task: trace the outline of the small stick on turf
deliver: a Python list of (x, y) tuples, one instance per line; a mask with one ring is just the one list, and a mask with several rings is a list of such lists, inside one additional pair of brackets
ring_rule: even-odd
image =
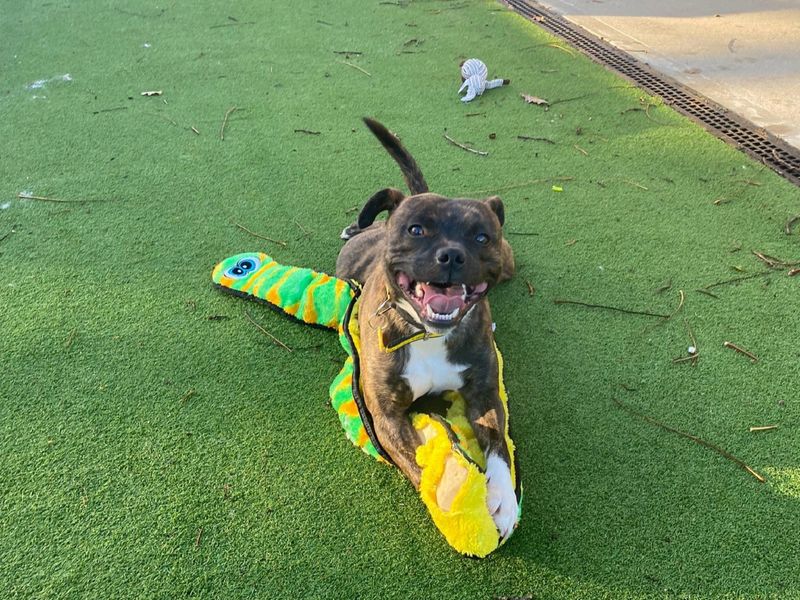
[(483, 156), (487, 156), (489, 152), (481, 151), (477, 150), (464, 145), (458, 142), (446, 134), (443, 134), (444, 138), (452, 144), (462, 149), (475, 154)]
[(310, 235), (310, 231), (305, 228), (296, 218), (293, 218), (293, 221), (302, 232), (304, 236), (306, 236)]
[(77, 334), (77, 328), (73, 328), (70, 332), (67, 338), (64, 343), (64, 347), (65, 349), (69, 349), (72, 345)]
[(321, 133), (320, 131), (316, 131), (305, 129), (294, 129), (295, 134), (296, 133), (302, 133), (312, 135), (320, 135)]
[(717, 299), (721, 298), (719, 296), (705, 289), (696, 289), (695, 291), (709, 296), (713, 298)]
[(236, 222), (232, 222), (232, 224), (246, 232), (254, 236), (279, 245), (283, 247), (287, 247), (287, 243), (283, 241), (273, 239), (266, 236), (261, 235), (252, 231), (244, 226)]
[(527, 280), (525, 280), (525, 282), (529, 292), (529, 294), (532, 298), (535, 294), (535, 289), (531, 282)]
[(254, 25), (255, 21), (240, 22), (236, 21), (237, 22), (233, 22), (227, 23), (210, 26), (211, 29), (227, 27), (239, 26), (248, 25)]
[(10, 231), (1, 237), (0, 238), (0, 242), (4, 241), (7, 238), (14, 233), (16, 233), (16, 230), (12, 228)]
[(189, 388), (183, 395), (180, 400), (180, 403), (183, 404), (187, 402), (190, 399), (197, 393), (195, 389), (193, 388)]
[(786, 223), (784, 227), (784, 231), (786, 235), (791, 235), (793, 228), (796, 223), (800, 222), (800, 215), (797, 215), (790, 218)]
[(238, 107), (234, 106), (227, 110), (225, 114), (221, 125), (220, 132), (220, 139), (224, 141), (224, 134), (227, 123), (229, 118), (232, 113), (239, 109)]
[(679, 294), (680, 298), (678, 307), (675, 310), (670, 316), (670, 318), (674, 317), (682, 308), (684, 305), (685, 299), (685, 295), (683, 290), (679, 290)]
[(200, 135), (200, 133), (198, 129), (194, 126), (191, 126), (190, 128), (195, 134)]
[(666, 320), (670, 318), (670, 315), (659, 314), (646, 311), (641, 311), (631, 310), (605, 305), (593, 304), (577, 301), (562, 299), (556, 299), (552, 302), (556, 304), (569, 304), (582, 306), (592, 308), (596, 308), (614, 311), (623, 313), (661, 318)]
[(126, 106), (121, 106), (119, 107), (114, 107), (105, 109), (101, 109), (96, 111), (92, 111), (92, 114), (98, 114), (117, 111), (126, 110), (129, 108)]
[(641, 189), (646, 191), (650, 190), (646, 187), (634, 181), (629, 180), (625, 179), (623, 182)]
[(750, 358), (753, 363), (757, 362), (758, 358), (750, 352), (728, 341), (724, 341), (723, 346), (731, 349), (738, 353), (742, 354)]
[(676, 364), (691, 361), (693, 368), (697, 363), (700, 355), (696, 339), (690, 327), (686, 318), (684, 318), (683, 321), (691, 341), (691, 346), (688, 348), (689, 356), (677, 358), (673, 359), (672, 363)]
[(541, 141), (553, 145), (557, 143), (549, 138), (541, 137), (534, 137), (523, 135), (517, 135), (517, 139), (524, 141)]
[(555, 43), (549, 43), (545, 45), (562, 51), (570, 55), (570, 56), (574, 56), (574, 53), (568, 48), (567, 48)]
[(340, 62), (340, 63), (350, 67), (359, 71), (370, 77), (372, 76), (369, 72), (355, 64), (345, 61), (337, 61)]
[(778, 269), (793, 267), (800, 264), (800, 261), (788, 262), (762, 253), (754, 250), (750, 251), (760, 260), (766, 264), (771, 268)]
[(198, 530), (195, 541), (194, 545), (195, 549), (198, 549), (200, 545), (202, 536), (203, 534), (203, 527), (200, 527)]
[(725, 450), (696, 436), (669, 426), (657, 420), (634, 409), (616, 398), (611, 398), (616, 405), (637, 417), (666, 431), (679, 435), (695, 442), (716, 452), (734, 463), (757, 479), (759, 482), (763, 483), (767, 480), (761, 475), (741, 460)]
[(254, 320), (247, 310), (244, 310), (244, 314), (249, 321), (261, 332), (265, 335), (269, 337), (275, 343), (289, 352), (293, 352), (293, 350), (269, 332), (263, 327)]
[(49, 197), (32, 195), (25, 193), (18, 193), (18, 199), (29, 200), (44, 201), (58, 203), (74, 203), (97, 202), (109, 199), (61, 199)]
[(580, 145), (575, 144), (574, 147), (574, 148), (580, 152), (585, 156), (589, 156), (589, 153), (584, 149), (579, 146)]
[(360, 51), (335, 51), (334, 49), (333, 53), (335, 54), (346, 55), (361, 55), (364, 53)]
[(753, 426), (749, 427), (749, 432), (756, 432), (769, 431), (774, 430), (778, 428), (778, 425), (770, 425), (768, 426)]
[(703, 288), (706, 292), (712, 288), (720, 286), (727, 285), (767, 275), (770, 275), (774, 273), (774, 271), (764, 271), (745, 276), (722, 281), (707, 285)]

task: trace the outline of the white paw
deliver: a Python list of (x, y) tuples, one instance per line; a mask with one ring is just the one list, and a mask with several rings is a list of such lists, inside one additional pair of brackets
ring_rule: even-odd
[(488, 493), (487, 498), (487, 507), (502, 538), (506, 539), (512, 532), (516, 524), (518, 509), (516, 497), (511, 479), (510, 469), (504, 460), (495, 454), (490, 454), (487, 460), (486, 472)]

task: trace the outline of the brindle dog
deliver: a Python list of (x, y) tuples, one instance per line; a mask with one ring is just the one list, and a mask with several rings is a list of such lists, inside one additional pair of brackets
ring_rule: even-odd
[[(417, 398), (457, 389), (468, 404), (468, 416), (487, 459), (488, 507), (503, 538), (511, 534), (517, 515), (517, 504), (510, 476), (509, 453), (505, 439), (505, 414), (499, 396), (498, 363), (493, 340), (492, 319), (486, 294), (498, 283), (514, 275), (513, 252), (503, 236), (504, 206), (497, 196), (482, 200), (451, 198), (431, 193), (417, 164), (395, 136), (375, 120), (365, 118), (365, 123), (400, 167), (411, 192), (409, 197), (393, 187), (378, 191), (365, 204), (356, 222), (342, 233), (347, 240), (337, 259), (336, 276), (357, 281), (364, 285), (358, 318), (361, 335), (361, 372), (364, 401), (374, 420), (375, 432), (381, 445), (416, 488), (420, 483), (420, 469), (414, 457), (420, 442), (407, 414)], [(389, 353), (385, 348), (421, 332), (429, 334)], [(375, 217), (384, 212), (389, 213), (385, 221), (375, 222)]]

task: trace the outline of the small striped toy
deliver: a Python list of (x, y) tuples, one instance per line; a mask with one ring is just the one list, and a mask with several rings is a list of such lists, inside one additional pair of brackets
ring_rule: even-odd
[(497, 88), (510, 83), (509, 79), (498, 79), (488, 80), (488, 67), (480, 60), (475, 58), (471, 58), (462, 63), (461, 70), (462, 84), (457, 93), (467, 90), (465, 94), (461, 99), (462, 102), (469, 102), (489, 89)]
[[(371, 417), (363, 400), (358, 378), (360, 341), (358, 324), (359, 286), (354, 282), (349, 282), (310, 269), (281, 265), (264, 253), (253, 252), (234, 255), (219, 263), (212, 271), (212, 281), (224, 291), (263, 302), (307, 324), (338, 330), (340, 343), (348, 356), (329, 390), (330, 399), (348, 439), (368, 455), (384, 463), (392, 464), (391, 458), (381, 446), (375, 434)], [(445, 398), (451, 403), (446, 416), (415, 414), (410, 416), (422, 442), (417, 454), (417, 461), (423, 471), (419, 492), (435, 524), (451, 546), (463, 554), (480, 557), (486, 556), (500, 545), (498, 533), (486, 506), (485, 459), (467, 419), (464, 401), (457, 392), (448, 392)], [(522, 493), (513, 459), (512, 477), (517, 493), (519, 519)], [(502, 380), (502, 358), (499, 352), (501, 399), (507, 412), (507, 396)], [(506, 431), (509, 448), (513, 458), (514, 446)]]

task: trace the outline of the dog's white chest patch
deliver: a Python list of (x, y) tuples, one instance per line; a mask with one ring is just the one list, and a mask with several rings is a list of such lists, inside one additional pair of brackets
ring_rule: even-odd
[(468, 366), (455, 364), (448, 360), (444, 337), (415, 341), (408, 346), (408, 359), (402, 375), (405, 380), (412, 390), (414, 400), (426, 394), (460, 389), (463, 385), (462, 373)]

